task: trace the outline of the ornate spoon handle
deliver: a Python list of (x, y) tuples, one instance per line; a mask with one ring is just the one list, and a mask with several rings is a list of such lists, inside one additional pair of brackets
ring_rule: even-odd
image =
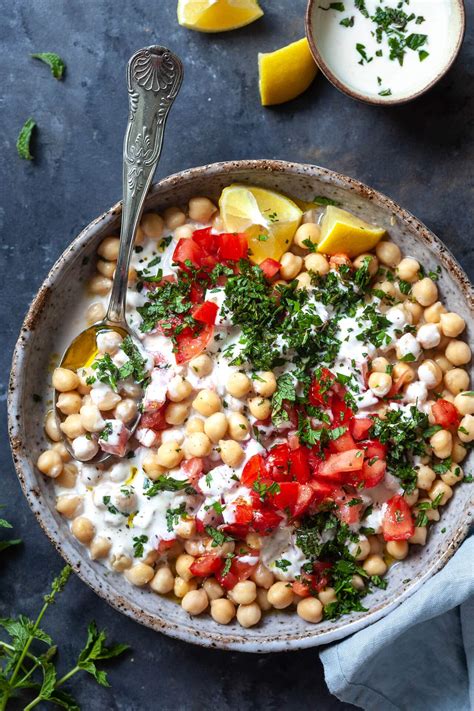
[(183, 68), (180, 60), (167, 48), (159, 46), (152, 46), (140, 50), (130, 58), (127, 69), (127, 80), (129, 96), (129, 117), (124, 141), (123, 156), (123, 197), (119, 255), (110, 298), (106, 319), (113, 323), (125, 323), (125, 305), (129, 266), (136, 229), (142, 212), (144, 201), (160, 157), (165, 126), (169, 111), (182, 83)]

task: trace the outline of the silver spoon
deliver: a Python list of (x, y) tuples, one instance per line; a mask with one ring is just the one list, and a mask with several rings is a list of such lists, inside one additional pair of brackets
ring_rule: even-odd
[[(127, 335), (135, 337), (127, 323), (125, 314), (129, 266), (137, 227), (142, 213), (144, 202), (160, 157), (165, 126), (169, 111), (179, 91), (183, 76), (182, 62), (168, 49), (161, 46), (152, 46), (140, 50), (130, 58), (127, 68), (127, 81), (129, 97), (129, 114), (123, 149), (123, 194), (119, 254), (106, 316), (102, 321), (92, 325), (77, 336), (65, 351), (59, 366), (75, 370), (85, 366), (84, 354), (91, 356), (96, 352), (96, 339), (99, 332), (116, 331), (123, 337)], [(89, 462), (100, 463), (113, 456), (100, 450)], [(59, 424), (62, 420), (62, 415), (56, 406), (58, 394), (54, 391), (54, 411)], [(74, 455), (70, 441), (63, 433), (65, 445), (70, 453)], [(139, 415), (129, 427), (133, 433), (139, 421)]]

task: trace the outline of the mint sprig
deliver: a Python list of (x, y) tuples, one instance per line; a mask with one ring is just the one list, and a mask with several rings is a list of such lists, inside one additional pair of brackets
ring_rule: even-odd
[(56, 53), (47, 52), (45, 53), (37, 53), (31, 54), (32, 58), (38, 59), (48, 65), (54, 78), (61, 81), (66, 66), (64, 62)]

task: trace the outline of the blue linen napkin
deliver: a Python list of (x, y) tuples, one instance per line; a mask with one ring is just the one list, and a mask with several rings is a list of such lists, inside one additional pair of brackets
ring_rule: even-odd
[(320, 654), (329, 690), (342, 701), (353, 704), (369, 711), (471, 711), (474, 707), (474, 535), (465, 541), (445, 567), (424, 584), (417, 592), (384, 618), (342, 641), (327, 648)]

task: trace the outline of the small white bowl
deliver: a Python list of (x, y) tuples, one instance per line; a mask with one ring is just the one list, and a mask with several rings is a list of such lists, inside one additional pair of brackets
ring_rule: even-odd
[[(438, 15), (438, 41), (429, 44), (429, 22), (414, 26), (414, 33), (428, 34), (428, 44), (421, 49), (429, 51), (429, 55), (422, 63), (412, 61), (409, 74), (405, 63), (406, 84), (394, 90), (392, 94), (380, 95), (380, 91), (388, 91), (391, 79), (382, 78), (377, 84), (377, 74), (384, 74), (383, 67), (374, 54), (371, 63), (361, 62), (367, 78), (362, 78), (358, 65), (356, 44), (366, 47), (360, 40), (374, 42), (363, 24), (365, 20), (354, 5), (354, 0), (346, 0), (344, 12), (329, 8), (331, 3), (324, 0), (308, 0), (306, 16), (306, 34), (313, 57), (326, 78), (338, 89), (352, 98), (366, 103), (380, 105), (394, 105), (408, 102), (422, 95), (434, 86), (448, 71), (458, 55), (464, 36), (466, 20), (463, 0), (433, 0), (427, 3), (425, 13), (433, 12)], [(352, 48), (345, 50), (342, 32), (354, 42), (353, 56), (348, 54)], [(354, 17), (356, 23), (351, 27), (340, 28), (341, 19)], [(402, 8), (408, 13), (417, 11), (410, 4)], [(390, 66), (394, 69), (399, 69), (396, 60), (390, 60)], [(405, 60), (416, 59), (409, 49)], [(367, 0), (368, 10), (373, 11), (371, 0)], [(377, 48), (386, 48), (386, 40)], [(446, 18), (441, 17), (445, 7)]]

